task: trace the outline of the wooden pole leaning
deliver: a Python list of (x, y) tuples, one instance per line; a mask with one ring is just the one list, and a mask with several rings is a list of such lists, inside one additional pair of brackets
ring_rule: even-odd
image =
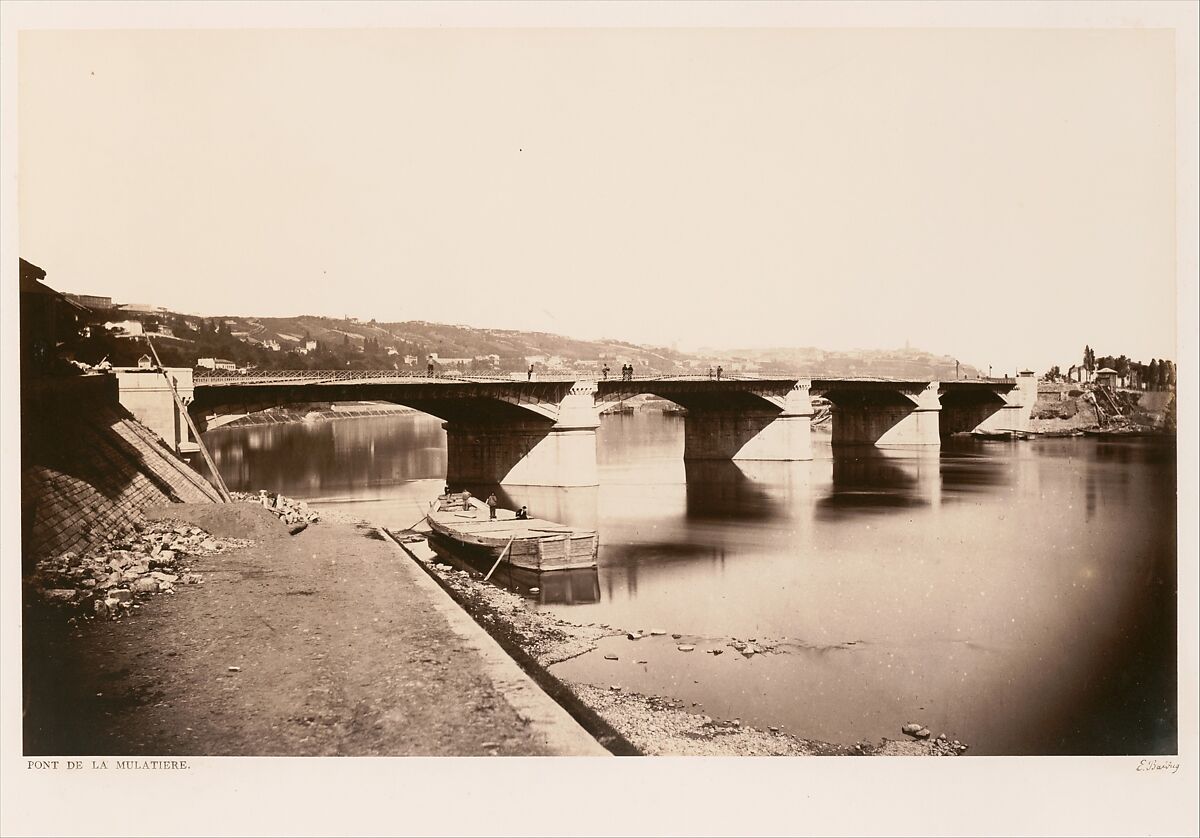
[(149, 336), (145, 335), (147, 343), (153, 355), (157, 369), (163, 375), (167, 382), (177, 408), (185, 419), (198, 444), (199, 448), (212, 476), (215, 487), (222, 501), (226, 503), (231, 502), (231, 495), (202, 438), (199, 431), (177, 392), (174, 382), (163, 367), (155, 348)]
[(516, 536), (514, 534), (509, 540), (503, 551), (499, 555), (495, 563), (485, 576), (483, 581), (488, 581), (501, 562), (504, 558), (512, 544)]

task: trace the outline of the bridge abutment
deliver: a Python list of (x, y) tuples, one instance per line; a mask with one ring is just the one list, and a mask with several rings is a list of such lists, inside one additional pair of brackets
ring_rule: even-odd
[(1008, 392), (1000, 394), (1005, 404), (993, 414), (982, 421), (973, 429), (985, 432), (1019, 431), (1024, 432), (1030, 430), (1030, 421), (1034, 405), (1037, 399), (1037, 378), (1032, 372), (1021, 372), (1017, 378), (1017, 386)]
[(176, 404), (164, 373), (173, 380), (176, 390), (185, 405), (193, 400), (193, 371), (189, 368), (167, 368), (163, 371), (146, 367), (119, 367), (114, 369), (118, 383), (120, 404), (141, 422), (159, 435), (172, 451), (179, 455), (195, 453), (198, 449), (198, 442), (191, 438), (186, 418)]

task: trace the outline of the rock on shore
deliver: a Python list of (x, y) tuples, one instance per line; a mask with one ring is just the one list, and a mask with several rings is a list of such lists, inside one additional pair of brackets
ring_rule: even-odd
[(203, 583), (202, 575), (191, 572), (189, 558), (214, 554), (252, 543), (246, 540), (216, 538), (200, 528), (171, 519), (136, 523), (133, 534), (108, 541), (84, 554), (69, 552), (40, 561), (26, 582), (35, 602), (63, 609), (68, 620), (84, 618), (116, 619), (137, 606), (136, 597), (175, 592), (176, 586)]
[[(614, 683), (606, 688), (568, 681), (569, 689), (645, 755), (881, 755), (956, 756), (965, 751), (967, 746), (941, 738), (915, 741), (883, 740), (876, 744), (862, 742), (852, 745), (842, 745), (799, 738), (780, 729), (761, 730), (734, 720), (717, 720), (683, 709), (684, 702), (639, 694)], [(540, 666), (547, 667), (596, 649), (599, 639), (623, 635), (630, 641), (668, 634), (664, 629), (631, 630), (605, 624), (580, 625), (529, 607), (525, 597), (482, 581), (483, 572), (455, 567), (431, 552), (414, 549), (423, 539), (412, 535), (394, 534), (407, 550), (442, 581), (490, 633), (508, 638), (534, 657)], [(779, 645), (772, 640), (756, 638), (745, 641), (735, 638), (725, 644), (744, 655), (773, 653)], [(676, 643), (678, 650), (694, 651), (695, 643)], [(605, 660), (618, 660), (621, 656), (606, 652)], [(914, 733), (925, 730), (919, 724)]]
[(271, 512), (286, 524), (292, 525), (312, 523), (320, 520), (319, 514), (309, 508), (308, 504), (302, 501), (298, 501), (277, 493), (261, 490), (256, 494), (241, 492), (231, 492), (230, 496), (235, 501), (258, 503)]

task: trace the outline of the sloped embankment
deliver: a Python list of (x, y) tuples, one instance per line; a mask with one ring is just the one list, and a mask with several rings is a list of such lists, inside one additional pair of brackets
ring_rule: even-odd
[(170, 502), (206, 503), (220, 500), (212, 486), (173, 453), (162, 440), (119, 405), (111, 376), (83, 376), (44, 383), (23, 398), (22, 483), (23, 551), (28, 568), (39, 558), (69, 551), (83, 552), (107, 539), (131, 534), (145, 507)]
[(1044, 434), (1065, 433), (1121, 426), (1145, 430), (1173, 432), (1175, 427), (1175, 404), (1174, 393), (1165, 391), (1141, 391), (1099, 388), (1091, 384), (1079, 384), (1063, 382), (1040, 382), (1038, 392), (1038, 398), (1031, 415), (1030, 430)]

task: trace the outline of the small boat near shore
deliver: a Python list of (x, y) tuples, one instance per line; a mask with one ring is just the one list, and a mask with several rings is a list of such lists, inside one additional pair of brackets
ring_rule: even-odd
[(1102, 440), (1115, 440), (1161, 438), (1173, 438), (1174, 435), (1158, 430), (1139, 428), (1119, 429), (1085, 429), (1082, 433), (1086, 436)]
[(1028, 439), (1032, 436), (1029, 432), (1014, 430), (982, 431), (977, 430), (971, 432), (971, 436), (977, 439), (997, 441), (1024, 440)]
[(630, 415), (635, 412), (635, 408), (631, 405), (624, 402), (620, 402), (600, 412), (602, 416), (613, 415)]
[(432, 504), (427, 520), (435, 533), (477, 555), (481, 553), (494, 560), (503, 556), (512, 566), (538, 572), (597, 567), (598, 537), (594, 531), (574, 529), (560, 523), (538, 518), (519, 519), (512, 510), (497, 509), (497, 518), (491, 519), (487, 505), (475, 497), (460, 492), (438, 497)]

